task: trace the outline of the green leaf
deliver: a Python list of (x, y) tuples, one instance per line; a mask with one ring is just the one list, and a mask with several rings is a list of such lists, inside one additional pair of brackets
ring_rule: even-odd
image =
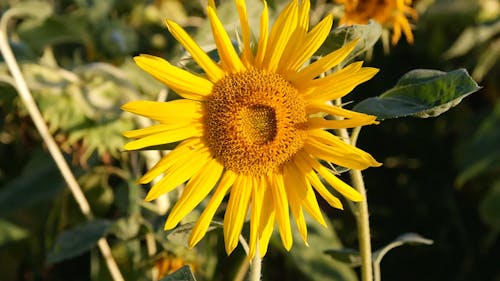
[(479, 213), (481, 218), (484, 222), (492, 227), (496, 228), (500, 228), (500, 181), (497, 181), (485, 195), (481, 201), (479, 207)]
[(92, 248), (100, 238), (104, 237), (107, 231), (112, 224), (110, 221), (104, 220), (94, 220), (78, 226), (62, 233), (57, 239), (53, 248), (49, 253), (47, 257), (47, 262), (51, 264), (63, 261), (80, 255)]
[(327, 38), (318, 52), (318, 54), (323, 55), (327, 54), (340, 48), (347, 43), (355, 39), (360, 39), (360, 40), (355, 48), (346, 58), (343, 62), (348, 62), (365, 52), (371, 49), (378, 40), (382, 34), (382, 26), (373, 20), (365, 25), (354, 25), (337, 28), (332, 30), (328, 38)]
[(361, 259), (359, 251), (358, 251), (354, 249), (347, 248), (343, 248), (341, 249), (333, 249), (325, 250), (324, 253), (339, 261), (340, 261), (349, 265), (349, 266), (356, 267), (361, 265)]
[(104, 53), (112, 58), (116, 58), (128, 55), (137, 50), (138, 44), (138, 39), (135, 30), (128, 25), (120, 21), (107, 21), (102, 24), (97, 26), (96, 34), (95, 35), (100, 52)]
[(438, 116), (453, 107), (460, 103), (462, 99), (480, 89), (478, 85), (470, 76), (465, 69), (459, 69), (448, 72), (444, 72), (436, 70), (418, 69), (406, 73), (398, 82), (396, 86), (379, 96), (366, 99), (362, 101), (353, 108), (353, 110), (364, 113), (377, 116), (379, 120), (411, 116), (423, 118)]
[(0, 247), (1, 247), (11, 242), (19, 241), (28, 237), (28, 231), (23, 228), (20, 227), (5, 220), (1, 219), (0, 220)]
[(387, 245), (373, 253), (373, 257), (374, 263), (378, 264), (380, 262), (387, 252), (394, 248), (404, 245), (432, 245), (434, 240), (427, 239), (416, 233), (405, 233), (396, 238), (396, 239)]
[(109, 231), (116, 236), (122, 240), (130, 240), (136, 237), (139, 233), (141, 225), (142, 218), (138, 214), (134, 216), (124, 217), (117, 220)]
[(167, 276), (160, 280), (161, 281), (196, 281), (196, 280), (189, 266), (184, 266), (179, 269), (173, 273)]
[(465, 141), (466, 143), (460, 146), (458, 150), (460, 156), (458, 160), (459, 172), (456, 181), (457, 186), (462, 186), (468, 181), (475, 177), (489, 173), (493, 174), (500, 169), (500, 149), (498, 144), (500, 143), (500, 119), (500, 102), (497, 102), (492, 112), (480, 122), (475, 121), (474, 126), (475, 130), (466, 134)]
[(40, 20), (49, 17), (53, 12), (53, 6), (49, 2), (43, 1), (19, 1), (14, 4), (11, 9), (15, 10), (15, 13), (19, 15), (28, 15), (32, 17), (35, 17)]
[(84, 18), (70, 15), (58, 15), (46, 18), (42, 23), (38, 20), (28, 20), (24, 22), (19, 26), (18, 31), (19, 37), (31, 47), (35, 50), (40, 51), (47, 46), (51, 46), (55, 44), (66, 43), (83, 43), (85, 40), (85, 36), (88, 36), (86, 30), (86, 22)]
[(488, 23), (478, 26), (466, 28), (452, 46), (452, 47), (443, 54), (444, 58), (448, 59), (464, 55), (471, 51), (472, 49), (494, 37), (495, 35), (500, 33), (500, 21), (497, 21), (492, 24)]
[(306, 223), (308, 227), (308, 240), (309, 246), (305, 245), (301, 238), (296, 227), (293, 228), (295, 232), (293, 236), (294, 240), (294, 245), (287, 256), (293, 263), (295, 267), (304, 273), (308, 280), (321, 281), (328, 281), (332, 280), (343, 281), (357, 281), (356, 275), (352, 268), (345, 264), (326, 255), (322, 255), (326, 247), (342, 248), (340, 240), (334, 230), (333, 226), (327, 222), (328, 228), (323, 227), (307, 215), (306, 217)]
[(64, 187), (63, 180), (54, 162), (48, 153), (40, 150), (34, 152), (32, 157), (23, 169), (20, 175), (15, 179), (5, 184), (0, 191), (0, 214), (15, 211), (52, 198)]
[(477, 64), (472, 72), (472, 76), (476, 79), (480, 81), (491, 71), (500, 58), (500, 37), (499, 39), (494, 40), (486, 46), (485, 50), (481, 52), (481, 54), (478, 59)]

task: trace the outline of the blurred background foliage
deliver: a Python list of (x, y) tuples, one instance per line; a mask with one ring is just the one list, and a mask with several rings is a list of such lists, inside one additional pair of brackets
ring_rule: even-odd
[[(126, 280), (151, 280), (188, 264), (199, 280), (242, 280), (247, 264), (244, 252), (240, 247), (229, 257), (224, 253), (219, 229), (215, 228), (193, 251), (184, 247), (186, 228), (164, 233), (162, 225), (171, 200), (175, 200), (179, 192), (173, 192), (159, 203), (142, 202), (147, 187), (138, 186), (135, 181), (157, 155), (151, 152), (124, 152), (122, 131), (147, 125), (146, 121), (121, 112), (119, 106), (127, 101), (139, 99), (162, 100), (169, 94), (162, 85), (137, 68), (131, 60), (132, 56), (143, 53), (164, 57), (179, 65), (189, 65), (181, 49), (164, 28), (163, 20), (170, 17), (186, 28), (208, 51), (212, 48), (204, 13), (205, 1), (157, 0), (153, 1), (79, 0), (56, 0), (36, 1), (5, 0), (0, 3), (0, 13), (5, 14), (11, 7), (29, 16), (9, 22), (11, 43), (31, 91), (51, 131), (70, 163), (97, 219), (88, 223), (79, 210), (15, 91), (5, 63), (0, 61), (0, 262), (0, 280), (111, 280), (95, 244), (98, 238), (106, 236)], [(483, 88), (446, 114), (434, 119), (394, 119), (363, 129), (358, 145), (370, 152), (385, 165), (365, 172), (370, 206), (373, 249), (381, 248), (404, 232), (416, 232), (435, 241), (432, 246), (396, 248), (387, 255), (382, 264), (382, 280), (499, 280), (500, 232), (500, 3), (495, 0), (419, 0), (414, 4), (420, 15), (415, 25), (415, 43), (409, 46), (403, 39), (386, 54), (381, 41), (375, 45), (367, 64), (381, 69), (375, 78), (356, 89), (347, 99), (356, 102), (381, 93), (395, 85), (400, 76), (413, 69), (428, 68), (446, 71), (466, 67)], [(314, 223), (310, 224), (310, 248), (298, 241), (289, 253), (284, 252), (278, 240), (272, 242), (264, 263), (264, 280), (356, 280), (356, 269), (323, 253), (328, 249), (357, 248), (355, 222), (350, 212), (323, 208), (332, 225), (326, 230)], [(227, 30), (233, 31), (236, 20), (233, 3), (228, 0), (218, 10)], [(312, 21), (338, 8), (329, 0), (312, 1)], [(249, 7), (250, 21), (254, 27), (261, 9), (253, 0)], [(287, 1), (269, 1), (272, 13)], [(198, 211), (184, 221), (192, 221)]]

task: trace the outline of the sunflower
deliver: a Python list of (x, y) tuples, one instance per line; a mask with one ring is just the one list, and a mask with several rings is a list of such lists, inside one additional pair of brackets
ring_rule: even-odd
[(417, 18), (417, 13), (411, 6), (412, 0), (339, 0), (336, 2), (344, 5), (344, 14), (340, 21), (340, 25), (344, 24), (348, 25), (355, 24), (366, 24), (371, 19), (375, 20), (387, 28), (393, 28), (393, 33), (391, 41), (393, 45), (397, 44), (403, 32), (408, 42), (413, 43), (414, 39), (408, 17), (415, 19)]
[(250, 217), (249, 256), (253, 257), (256, 250), (264, 256), (276, 221), (284, 248), (290, 250), (292, 243), (290, 209), (300, 234), (307, 244), (307, 229), (304, 216), (304, 210), (321, 224), (325, 225), (314, 190), (333, 207), (342, 209), (341, 201), (323, 184), (321, 178), (346, 198), (356, 202), (364, 199), (357, 191), (336, 177), (333, 171), (323, 164), (327, 161), (343, 167), (358, 169), (381, 165), (369, 154), (347, 143), (323, 129), (349, 128), (376, 123), (375, 117), (329, 105), (327, 101), (344, 96), (359, 84), (368, 80), (379, 70), (362, 66), (362, 62), (355, 62), (332, 74), (319, 78), (321, 74), (342, 62), (356, 45), (354, 41), (308, 65), (304, 65), (329, 35), (332, 24), (332, 16), (327, 17), (309, 30), (309, 1), (291, 1), (276, 19), (273, 27), (269, 30), (268, 8), (265, 2), (260, 19), (260, 32), (255, 52), (252, 51), (251, 34), (244, 0), (235, 0), (241, 24), (242, 52), (236, 50), (217, 15), (214, 1), (209, 1), (207, 11), (220, 61), (214, 62), (177, 23), (167, 20), (166, 24), (170, 32), (191, 55), (194, 61), (204, 70), (204, 74), (198, 75), (174, 66), (162, 58), (146, 55), (135, 57), (137, 65), (180, 95), (182, 99), (165, 102), (133, 101), (122, 106), (123, 110), (153, 119), (159, 123), (150, 127), (124, 132), (125, 137), (136, 139), (124, 145), (126, 150), (135, 150), (179, 141), (177, 146), (138, 181), (144, 184), (163, 174), (162, 179), (152, 186), (145, 200), (153, 200), (187, 181), (181, 196), (169, 213), (165, 226), (166, 231), (172, 229), (207, 196), (212, 192), (209, 202), (193, 227), (188, 243), (191, 248), (203, 238), (216, 211), (228, 192), (229, 196), (225, 212), (223, 229), (226, 253), (230, 254), (237, 245), (247, 213)]

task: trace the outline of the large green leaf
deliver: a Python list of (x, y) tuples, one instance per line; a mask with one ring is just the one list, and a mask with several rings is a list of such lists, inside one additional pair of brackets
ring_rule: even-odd
[(53, 248), (49, 253), (47, 257), (47, 263), (57, 263), (80, 255), (92, 248), (97, 242), (101, 238), (106, 234), (107, 230), (111, 227), (112, 223), (106, 220), (94, 220), (78, 226), (62, 233), (57, 239)]
[(362, 101), (353, 108), (353, 110), (364, 113), (377, 116), (379, 120), (410, 116), (420, 117), (421, 118), (434, 117), (439, 115), (460, 103), (462, 99), (480, 89), (478, 85), (470, 76), (465, 69), (459, 69), (448, 72), (444, 72), (436, 70), (418, 69), (406, 73), (398, 82), (396, 86), (379, 96), (366, 99)]
[(32, 157), (23, 169), (20, 175), (15, 179), (5, 184), (0, 191), (0, 214), (9, 212), (13, 212), (19, 209), (53, 198), (57, 193), (61, 191), (64, 186), (62, 177), (51, 157), (47, 152), (39, 151), (35, 151)]

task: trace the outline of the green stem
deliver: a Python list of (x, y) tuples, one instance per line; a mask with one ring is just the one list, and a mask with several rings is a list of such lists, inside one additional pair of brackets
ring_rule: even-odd
[(361, 171), (359, 170), (351, 170), (350, 175), (352, 180), (352, 184), (364, 198), (364, 200), (358, 203), (358, 214), (356, 217), (358, 233), (359, 247), (361, 258), (362, 266), (362, 281), (372, 281), (373, 279), (372, 263), (371, 244), (369, 218), (368, 206), (365, 187)]
[[(373, 281), (373, 272), (370, 234), (369, 217), (368, 206), (365, 187), (361, 171), (353, 169), (349, 171), (353, 187), (361, 194), (364, 200), (357, 204), (357, 212), (354, 212), (357, 224), (358, 240), (361, 259), (361, 281)], [(347, 129), (339, 129), (338, 132), (342, 139), (346, 142), (354, 146), (360, 133), (361, 127), (354, 128), (350, 138)], [(335, 101), (337, 106), (341, 106), (341, 99)]]
[(257, 244), (255, 254), (253, 258), (251, 263), (250, 276), (249, 281), (260, 281), (261, 279), (261, 265), (262, 261), (260, 255), (259, 247)]

